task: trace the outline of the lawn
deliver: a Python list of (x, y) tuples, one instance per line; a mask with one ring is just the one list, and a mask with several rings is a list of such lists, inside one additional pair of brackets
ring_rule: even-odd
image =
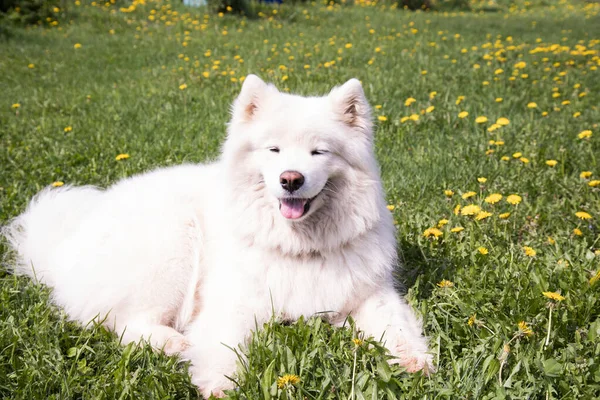
[[(248, 360), (240, 364), (231, 398), (477, 398), (588, 399), (600, 397), (600, 76), (600, 3), (527, 1), (472, 3), (473, 11), (410, 12), (367, 0), (351, 4), (302, 3), (278, 7), (260, 6), (255, 20), (213, 13), (172, 2), (147, 0), (130, 2), (66, 2), (41, 26), (6, 29), (0, 40), (0, 225), (23, 210), (32, 195), (49, 184), (90, 184), (106, 187), (120, 178), (161, 166), (215, 159), (225, 132), (230, 106), (246, 74), (255, 73), (286, 91), (320, 95), (353, 76), (361, 80), (372, 106), (376, 123), (376, 150), (400, 245), (398, 277), (424, 324), (439, 371), (431, 376), (411, 375), (387, 366), (381, 349), (351, 329), (334, 330), (316, 318), (288, 325), (275, 322), (259, 328), (246, 350)], [(0, 397), (20, 399), (107, 398), (198, 398), (183, 363), (142, 346), (120, 347), (118, 338), (96, 325), (83, 330), (49, 302), (50, 290), (0, 269)], [(280, 380), (286, 374), (297, 374), (300, 382)], [(11, 258), (0, 244), (5, 263)]]

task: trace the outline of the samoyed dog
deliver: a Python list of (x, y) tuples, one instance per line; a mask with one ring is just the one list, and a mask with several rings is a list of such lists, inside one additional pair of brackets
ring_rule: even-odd
[(394, 360), (409, 371), (434, 370), (420, 321), (395, 289), (393, 273), (398, 263), (393, 219), (386, 206), (377, 162), (374, 157), (371, 112), (359, 80), (352, 79), (323, 97), (304, 97), (282, 93), (253, 74), (248, 76), (232, 108), (232, 116), (220, 159), (212, 164), (169, 167), (124, 179), (105, 190), (89, 186), (49, 188), (35, 196), (25, 211), (1, 230), (16, 255), (13, 272), (25, 274), (53, 288), (53, 301), (64, 308), (71, 318), (85, 324), (97, 318), (128, 342), (149, 341), (154, 347), (190, 360), (193, 380), (204, 396), (220, 396), (233, 385), (226, 376), (235, 373), (237, 355), (229, 348), (243, 344), (253, 328), (274, 317), (290, 320), (318, 314), (332, 324), (341, 325), (350, 315), (364, 334), (383, 339)]

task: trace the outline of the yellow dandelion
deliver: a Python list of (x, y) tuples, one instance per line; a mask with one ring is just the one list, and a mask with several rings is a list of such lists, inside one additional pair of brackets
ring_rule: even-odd
[(60, 181), (56, 181), (52, 183), (51, 186), (56, 187), (60, 187), (64, 185), (64, 182)]
[(516, 152), (514, 153), (513, 153), (512, 157), (516, 159), (520, 158), (521, 156), (522, 158), (522, 153), (520, 152)]
[(558, 162), (556, 161), (558, 160), (548, 160), (544, 163), (549, 166), (552, 167), (556, 166)]
[(348, 49), (353, 47), (353, 44), (351, 43), (346, 43), (345, 45), (345, 49), (346, 48)]
[(115, 158), (116, 161), (119, 161), (127, 159), (131, 156), (130, 155), (125, 153), (124, 153), (117, 155)]
[(75, 43), (77, 44), (74, 44), (74, 48), (77, 49), (81, 48), (83, 46), (79, 43)]
[(481, 208), (479, 206), (475, 205), (468, 205), (464, 207), (463, 207), (461, 211), (461, 215), (469, 216), (472, 215), (478, 215), (481, 210)]
[(532, 257), (536, 256), (537, 252), (531, 247), (527, 246), (524, 246), (523, 249), (527, 257)]
[(28, 63), (28, 67), (29, 69), (33, 69), (35, 68), (35, 64), (31, 63), (29, 65)]
[(506, 201), (510, 204), (514, 205), (518, 205), (522, 201), (522, 197), (518, 195), (514, 194), (507, 196)]
[(527, 107), (531, 109), (539, 107), (537, 105), (537, 103), (533, 102), (532, 102), (531, 102), (527, 104)]
[(454, 287), (454, 283), (448, 280), (444, 279), (438, 283), (437, 284), (438, 287), (443, 288)]
[(600, 186), (600, 180), (593, 180), (588, 183), (588, 186), (593, 187)]
[(501, 97), (495, 99), (495, 100), (497, 103), (501, 103), (503, 100), (503, 98), (499, 98)]
[(364, 343), (363, 340), (362, 340), (358, 338), (354, 338), (353, 340), (352, 338), (352, 342), (356, 345), (354, 346), (359, 347)]
[(477, 178), (477, 179), (479, 183), (483, 183), (487, 182), (487, 178), (483, 177), (481, 177)]
[(440, 228), (446, 225), (447, 223), (448, 225), (449, 220), (444, 218), (444, 219), (439, 220), (437, 225), (438, 227), (439, 228)]
[(394, 211), (395, 207), (396, 206), (391, 204), (386, 206), (389, 211)]
[(580, 174), (580, 178), (585, 179), (587, 179), (591, 177), (592, 176), (592, 172), (590, 171), (582, 171)]
[(467, 322), (468, 326), (473, 326), (476, 321), (476, 314), (474, 314), (470, 316)]
[(592, 137), (592, 131), (590, 130), (584, 130), (578, 134), (578, 138), (581, 139), (588, 139)]
[(505, 118), (506, 117), (502, 117), (497, 119), (496, 124), (503, 126), (505, 126), (509, 124), (510, 123), (509, 119)]
[(565, 300), (565, 297), (560, 294), (561, 293), (556, 292), (552, 292), (548, 291), (549, 292), (543, 292), (542, 294), (546, 297), (552, 300), (558, 301), (559, 302)]
[(520, 157), (519, 160), (520, 161), (524, 163), (529, 163), (529, 159), (525, 157)]
[(428, 228), (423, 232), (423, 236), (428, 237), (432, 237), (432, 236), (437, 239), (438, 238), (443, 235), (443, 232), (437, 228)]
[(462, 119), (466, 118), (469, 114), (467, 111), (461, 111), (463, 112), (459, 112), (458, 117)]
[(461, 196), (463, 199), (467, 199), (476, 195), (477, 193), (473, 191), (470, 191), (465, 193)]
[(281, 377), (277, 377), (277, 384), (278, 388), (282, 389), (286, 387), (287, 386), (293, 385), (297, 385), (300, 381), (300, 377), (296, 375), (292, 374), (286, 374)]
[(431, 113), (435, 108), (434, 106), (430, 106), (426, 108), (425, 112), (427, 113)]
[(406, 105), (404, 106), (409, 106), (415, 102), (416, 102), (416, 99), (415, 99), (411, 97), (407, 99), (406, 99), (404, 104)]
[(475, 121), (476, 123), (481, 124), (485, 123), (489, 120), (488, 119), (486, 116), (478, 116)]
[(589, 284), (592, 285), (593, 285), (600, 280), (600, 270), (598, 270), (594, 276), (589, 280)]
[(502, 156), (501, 159), (503, 161), (508, 161), (511, 159), (507, 156)]
[(452, 228), (451, 231), (453, 233), (458, 233), (464, 230), (464, 227), (457, 226), (457, 227)]
[(501, 194), (497, 193), (493, 193), (485, 198), (485, 202), (490, 204), (494, 204), (498, 202), (502, 199), (503, 196)]
[(487, 255), (489, 253), (488, 249), (482, 246), (477, 249), (480, 254), (483, 255)]
[(185, 90), (187, 88), (187, 84), (183, 83), (185, 84), (181, 84), (179, 87), (180, 90)]
[(499, 217), (501, 219), (505, 219), (509, 218), (511, 214), (510, 212), (506, 212), (506, 213), (499, 214), (498, 218)]
[(575, 214), (579, 219), (586, 220), (592, 219), (592, 217), (589, 213), (581, 211), (577, 212)]
[(419, 115), (417, 114), (413, 114), (411, 115), (410, 115), (409, 119), (410, 119), (416, 122), (417, 121), (419, 120)]
[(71, 132), (73, 128), (71, 127), (73, 126), (68, 126), (64, 128), (64, 132)]
[(503, 73), (504, 71), (503, 69), (499, 68), (500, 69), (496, 69), (494, 72), (495, 75), (499, 75)]
[(451, 190), (447, 189), (448, 190), (444, 190), (444, 195), (448, 197), (452, 197), (454, 194), (455, 193)]
[(15, 109), (21, 108), (19, 107), (21, 106), (20, 103), (14, 103), (13, 105), (12, 103), (12, 108)]
[(573, 234), (577, 236), (582, 236), (583, 234), (583, 232), (578, 228), (574, 228), (573, 230)]
[(461, 205), (459, 204), (457, 204), (453, 210), (454, 215), (459, 215), (461, 209)]
[(532, 336), (534, 333), (532, 329), (531, 329), (525, 321), (520, 321), (518, 324), (519, 332), (524, 335), (527, 336)]
[(483, 220), (493, 215), (492, 213), (485, 211), (480, 211), (475, 217), (476, 220), (478, 221)]

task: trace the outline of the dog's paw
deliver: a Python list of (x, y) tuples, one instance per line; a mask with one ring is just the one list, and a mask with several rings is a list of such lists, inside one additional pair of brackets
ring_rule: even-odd
[(433, 363), (433, 356), (427, 352), (427, 349), (409, 342), (402, 341), (395, 348), (393, 354), (394, 358), (390, 360), (390, 363), (398, 364), (404, 367), (408, 373), (412, 373), (420, 371), (427, 375), (434, 373), (436, 369)]
[(193, 366), (189, 369), (192, 375), (192, 383), (197, 386), (204, 399), (208, 399), (212, 396), (215, 398), (221, 398), (225, 397), (224, 391), (227, 390), (233, 389), (234, 385), (233, 382), (223, 375), (215, 372), (215, 371), (208, 368), (198, 368)]
[(179, 354), (186, 350), (190, 345), (190, 344), (182, 334), (177, 336), (173, 336), (168, 339), (163, 347), (163, 352), (169, 355)]

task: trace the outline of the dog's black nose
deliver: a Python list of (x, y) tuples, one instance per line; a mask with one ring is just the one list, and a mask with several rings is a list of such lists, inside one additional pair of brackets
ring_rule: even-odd
[(300, 173), (296, 171), (284, 171), (280, 176), (280, 183), (283, 189), (291, 193), (299, 189), (304, 183), (304, 176)]

